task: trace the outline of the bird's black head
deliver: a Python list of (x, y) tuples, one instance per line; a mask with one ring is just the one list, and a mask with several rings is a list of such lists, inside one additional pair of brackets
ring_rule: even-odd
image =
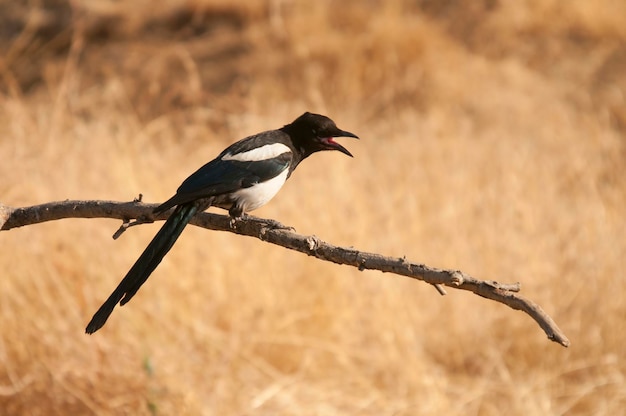
[(358, 138), (355, 134), (339, 129), (331, 119), (322, 115), (306, 112), (291, 123), (283, 127), (282, 130), (289, 134), (294, 144), (304, 152), (304, 158), (317, 151), (328, 150), (337, 150), (351, 157), (353, 156), (348, 150), (334, 140), (337, 137), (347, 137)]

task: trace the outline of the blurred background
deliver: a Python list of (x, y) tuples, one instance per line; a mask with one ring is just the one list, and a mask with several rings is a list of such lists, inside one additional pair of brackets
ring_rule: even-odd
[(323, 113), (362, 139), (342, 141), (356, 157), (324, 152), (302, 165), (272, 203), (255, 212), (336, 244), (401, 257), (440, 268), (460, 269), (478, 278), (522, 283), (522, 294), (543, 306), (572, 340), (569, 350), (552, 343), (528, 316), (466, 292), (451, 290), (442, 298), (432, 287), (410, 279), (325, 263), (254, 239), (190, 227), (132, 302), (115, 311), (102, 331), (87, 337), (83, 328), (160, 227), (160, 223), (133, 228), (117, 241), (110, 239), (120, 222), (103, 219), (68, 219), (0, 233), (0, 409), (2, 415), (128, 414), (159, 415), (616, 415), (626, 407), (626, 283), (621, 271), (626, 253), (626, 136), (626, 2), (608, 0), (356, 1), (228, 1), (0, 0), (0, 203), (16, 207), (66, 199), (131, 200), (142, 192), (145, 202), (162, 202), (174, 193), (181, 181), (235, 140), (289, 123), (305, 111)]

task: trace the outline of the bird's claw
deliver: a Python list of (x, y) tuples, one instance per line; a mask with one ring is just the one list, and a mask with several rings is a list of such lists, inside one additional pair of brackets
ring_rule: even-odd
[(246, 219), (248, 215), (245, 213), (240, 214), (242, 215), (236, 216), (230, 216), (229, 223), (229, 227), (234, 230), (237, 228), (237, 222)]

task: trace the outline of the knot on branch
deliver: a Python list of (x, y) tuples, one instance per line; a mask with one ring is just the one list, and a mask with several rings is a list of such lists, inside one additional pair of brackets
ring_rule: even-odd
[(319, 245), (319, 239), (315, 236), (308, 236), (305, 241), (308, 249), (310, 252), (314, 252), (318, 249)]
[(455, 270), (450, 273), (451, 281), (452, 284), (457, 287), (462, 285), (465, 281), (465, 279), (462, 272)]

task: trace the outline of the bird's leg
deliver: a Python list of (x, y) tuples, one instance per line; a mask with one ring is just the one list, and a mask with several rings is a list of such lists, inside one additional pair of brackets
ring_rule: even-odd
[(229, 214), (230, 218), (229, 225), (231, 229), (236, 229), (236, 222), (242, 220), (247, 217), (247, 214), (239, 207), (235, 204), (229, 209)]

